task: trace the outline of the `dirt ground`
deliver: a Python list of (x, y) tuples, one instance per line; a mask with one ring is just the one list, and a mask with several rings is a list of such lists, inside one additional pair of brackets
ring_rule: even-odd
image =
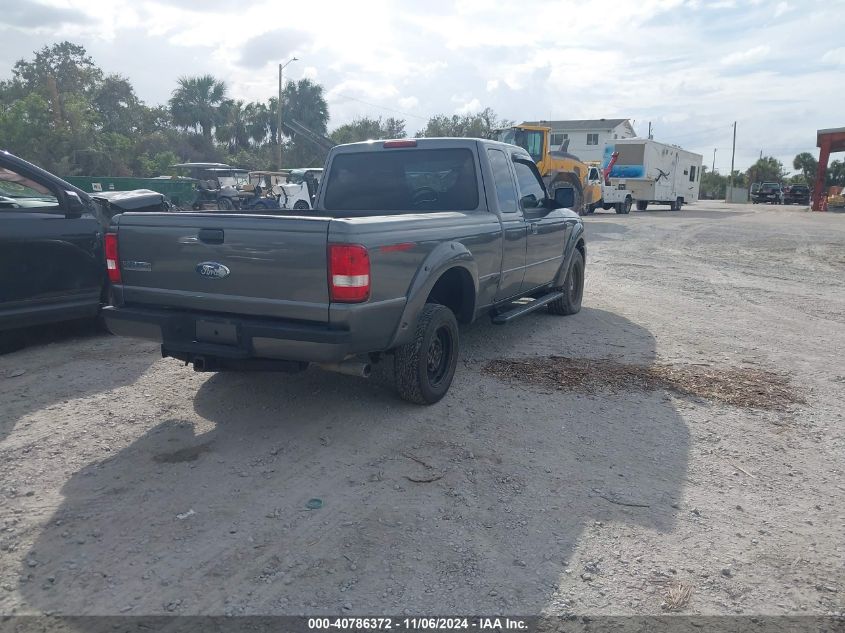
[[(697, 613), (706, 614), (834, 614), (843, 612), (845, 533), (843, 421), (845, 386), (845, 216), (782, 208), (699, 203), (676, 213), (660, 210), (622, 216), (604, 212), (587, 218), (588, 259), (584, 309), (572, 318), (535, 314), (501, 327), (483, 321), (463, 330), (463, 358), (449, 396), (431, 408), (399, 401), (389, 385), (389, 365), (368, 381), (312, 370), (299, 374), (196, 374), (173, 359), (161, 359), (156, 345), (84, 331), (42, 337), (0, 361), (0, 613), (124, 614), (418, 614), (422, 613), (617, 614)], [(733, 376), (752, 376), (737, 383), (764, 397), (772, 375), (791, 396), (771, 407), (754, 399), (727, 400), (665, 384), (615, 383), (618, 366), (670, 367), (668, 377), (714, 375), (730, 391)], [(556, 356), (591, 370), (587, 380), (551, 382), (536, 369)], [(501, 359), (511, 363), (508, 377), (485, 369)]]

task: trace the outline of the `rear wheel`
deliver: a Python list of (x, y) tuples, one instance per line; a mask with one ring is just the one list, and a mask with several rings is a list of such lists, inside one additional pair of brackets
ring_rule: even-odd
[(647, 201), (638, 200), (636, 204), (637, 210), (639, 211), (643, 211), (647, 210), (648, 205)]
[(574, 314), (580, 311), (584, 285), (584, 260), (580, 251), (576, 249), (572, 256), (566, 278), (563, 287), (557, 289), (564, 293), (562, 297), (553, 301), (548, 304), (548, 309), (551, 314), (564, 316)]
[(229, 211), (234, 209), (234, 205), (231, 199), (227, 197), (222, 197), (217, 199), (217, 208), (220, 210), (224, 210)]
[(396, 349), (394, 363), (394, 374), (397, 391), (402, 399), (419, 404), (432, 404), (440, 400), (447, 392), (453, 379), (459, 353), (459, 339), (457, 322), (452, 311), (443, 305), (426, 303), (417, 321), (413, 340)]
[(682, 198), (678, 197), (675, 201), (670, 203), (670, 211), (680, 211), (682, 207), (683, 202)]
[(299, 200), (294, 204), (293, 208), (296, 210), (307, 210), (310, 208), (309, 204), (305, 201), (303, 200)]

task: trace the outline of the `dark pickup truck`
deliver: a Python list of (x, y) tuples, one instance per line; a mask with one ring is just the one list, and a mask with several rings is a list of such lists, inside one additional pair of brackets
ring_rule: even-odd
[(810, 191), (808, 185), (794, 184), (784, 188), (783, 192), (784, 204), (790, 204), (809, 205), (810, 197)]
[(755, 193), (752, 193), (752, 203), (756, 204), (759, 203), (783, 204), (784, 200), (784, 194), (780, 183), (774, 182), (763, 182)]
[(580, 310), (586, 254), (583, 221), (567, 207), (571, 190), (561, 189), (550, 199), (533, 159), (519, 147), (491, 141), (453, 138), (369, 142), (338, 146), (331, 150), (313, 211), (279, 211), (273, 214), (127, 213), (116, 216), (106, 237), (106, 255), (115, 304), (103, 310), (108, 326), (115, 334), (147, 338), (160, 342), (162, 355), (191, 363), (198, 372), (233, 369), (298, 370), (312, 363), (330, 370), (362, 376), (386, 353), (393, 354), (396, 387), (404, 400), (433, 404), (445, 395), (454, 376), (459, 352), (458, 323), (469, 323), (485, 314), (500, 324), (544, 306), (553, 314), (568, 315)]

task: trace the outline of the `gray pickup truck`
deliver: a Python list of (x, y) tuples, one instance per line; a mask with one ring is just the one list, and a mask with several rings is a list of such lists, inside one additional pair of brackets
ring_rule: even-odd
[(162, 355), (191, 363), (197, 372), (235, 369), (300, 370), (313, 363), (325, 369), (367, 377), (372, 363), (392, 353), (397, 390), (405, 400), (426, 404), (441, 400), (453, 380), (459, 353), (458, 323), (470, 323), (484, 314), (501, 324), (546, 305), (552, 314), (569, 315), (581, 309), (586, 251), (582, 220), (567, 208), (571, 191), (563, 188), (550, 198), (531, 156), (519, 147), (486, 140), (453, 138), (382, 141), (337, 146), (330, 152), (313, 211), (276, 211), (273, 215), (202, 213), (125, 213), (115, 217), (105, 243), (108, 273), (113, 286), (114, 304), (103, 311), (107, 325), (114, 334), (146, 338), (160, 342)]

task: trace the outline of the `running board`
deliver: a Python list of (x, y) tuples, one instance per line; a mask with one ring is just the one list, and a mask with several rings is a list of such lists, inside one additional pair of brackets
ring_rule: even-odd
[(516, 318), (534, 311), (564, 296), (564, 293), (560, 291), (551, 292), (533, 300), (517, 306), (505, 312), (495, 314), (492, 318), (493, 324), (504, 324)]

